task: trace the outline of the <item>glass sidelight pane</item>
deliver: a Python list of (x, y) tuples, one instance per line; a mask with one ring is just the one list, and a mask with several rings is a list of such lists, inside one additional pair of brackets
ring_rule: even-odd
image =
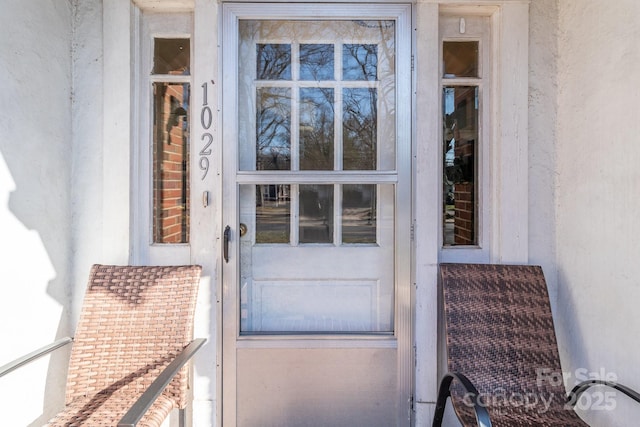
[(300, 243), (333, 243), (333, 215), (334, 185), (299, 185), (300, 218), (299, 227), (299, 239)]
[(443, 200), (444, 221), (443, 228), (444, 237), (443, 241), (445, 246), (463, 245), (477, 245), (478, 238), (477, 225), (477, 201), (476, 170), (478, 146), (478, 137), (479, 99), (478, 88), (474, 86), (443, 87), (443, 125), (444, 129), (443, 148), (444, 155)]
[(159, 74), (184, 75), (189, 75), (190, 53), (190, 39), (178, 39), (156, 38), (154, 41), (154, 64), (152, 74)]
[(153, 83), (154, 98), (153, 135), (153, 243), (189, 243), (189, 129), (188, 122), (189, 96), (189, 84)]
[(444, 78), (464, 77), (479, 77), (479, 41), (444, 41), (443, 46)]
[(342, 188), (342, 240), (344, 244), (369, 243), (376, 243), (377, 202), (376, 191), (377, 185), (369, 184), (344, 184)]

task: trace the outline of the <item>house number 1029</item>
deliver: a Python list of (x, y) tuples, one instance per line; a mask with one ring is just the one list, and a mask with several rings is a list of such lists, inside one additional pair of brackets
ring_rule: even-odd
[[(206, 82), (201, 85), (203, 89), (203, 101), (200, 113), (201, 124), (203, 131), (201, 138), (203, 145), (199, 153), (199, 167), (202, 172), (201, 180), (204, 180), (208, 173), (210, 168), (210, 161), (209, 157), (212, 153), (211, 145), (213, 141), (213, 136), (211, 132), (211, 127), (213, 123), (213, 114), (211, 108), (208, 104), (208, 82)], [(211, 80), (211, 84), (215, 84), (213, 80)]]

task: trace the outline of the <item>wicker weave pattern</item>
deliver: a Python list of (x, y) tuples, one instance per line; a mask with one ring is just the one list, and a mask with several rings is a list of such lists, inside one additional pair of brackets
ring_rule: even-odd
[[(443, 290), (448, 366), (449, 371), (463, 373), (473, 382), (487, 406), (494, 426), (588, 426), (571, 410), (565, 408), (566, 392), (561, 381), (550, 381), (548, 376), (540, 375), (541, 371), (562, 375), (547, 289), (542, 270), (539, 266), (444, 264), (440, 268)], [(476, 425), (472, 409), (464, 403), (461, 388), (453, 386), (451, 399), (456, 412), (466, 426)], [(546, 408), (543, 398), (552, 404)]]
[[(192, 339), (196, 297), (201, 268), (197, 266), (147, 267), (94, 265), (92, 268), (70, 359), (67, 383), (65, 411), (50, 421), (50, 426), (114, 426), (130, 406), (166, 366)], [(147, 413), (139, 426), (159, 426), (172, 408), (185, 408), (187, 396), (187, 369), (185, 366)]]

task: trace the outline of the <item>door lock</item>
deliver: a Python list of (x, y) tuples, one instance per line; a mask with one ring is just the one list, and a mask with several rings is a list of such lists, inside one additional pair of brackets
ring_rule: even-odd
[(245, 223), (240, 223), (239, 227), (240, 237), (242, 237), (247, 233), (248, 229)]

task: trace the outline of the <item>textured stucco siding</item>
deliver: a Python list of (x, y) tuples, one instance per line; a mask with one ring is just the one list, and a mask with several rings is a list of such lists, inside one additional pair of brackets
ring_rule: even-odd
[[(640, 389), (640, 366), (637, 362), (640, 349), (640, 314), (637, 305), (640, 300), (640, 222), (638, 216), (640, 209), (640, 69), (640, 2), (633, 0), (560, 0), (558, 4), (558, 50), (557, 83), (558, 91), (556, 169), (556, 231), (558, 286), (556, 318), (565, 371), (575, 376), (577, 369), (605, 372), (616, 376), (621, 383)], [(585, 418), (596, 426), (628, 426), (637, 424), (640, 408), (618, 393), (615, 412), (605, 409), (585, 412)]]
[[(50, 0), (35, 1), (7, 0), (2, 2), (0, 17), (0, 92), (2, 96), (0, 118), (0, 293), (0, 365), (69, 333), (71, 230), (71, 172), (72, 168), (71, 65), (72, 8), (70, 1)], [(66, 352), (64, 350), (0, 379), (0, 398), (3, 410), (0, 424), (10, 426), (41, 425), (63, 401), (60, 391), (64, 382)]]

